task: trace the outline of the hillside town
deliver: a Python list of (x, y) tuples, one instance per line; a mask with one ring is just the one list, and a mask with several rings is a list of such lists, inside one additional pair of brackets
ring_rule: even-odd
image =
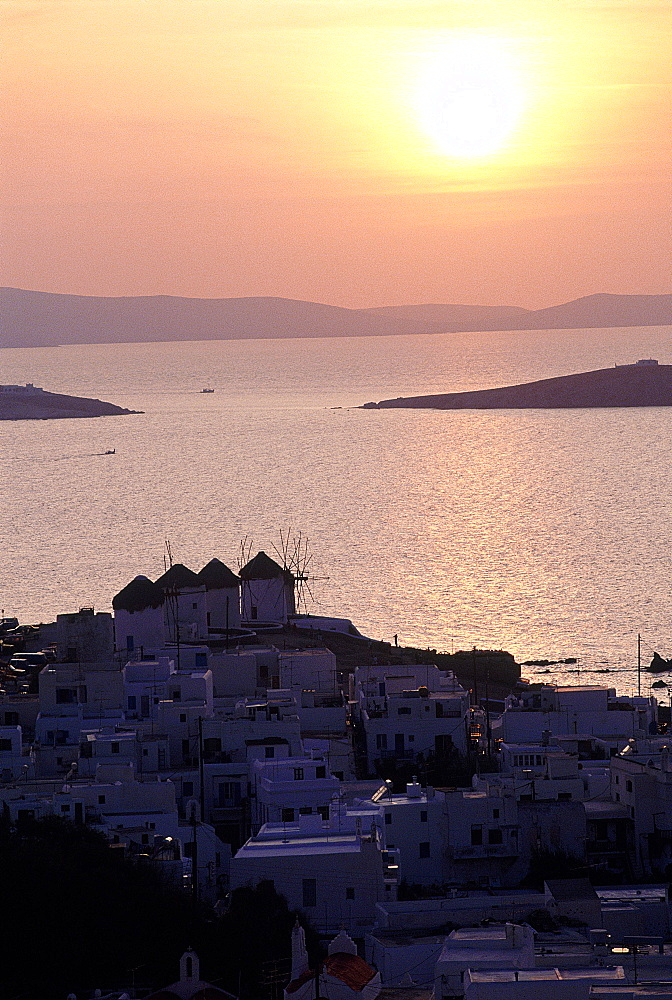
[[(0, 806), (10, 829), (52, 817), (101, 832), (113, 850), (153, 866), (164, 880), (216, 915), (224, 913), (237, 889), (269, 883), (301, 917), (288, 937), (286, 959), (268, 996), (348, 998), (393, 996), (447, 1000), (672, 997), (672, 940), (669, 893), (672, 876), (672, 736), (666, 683), (657, 682), (665, 697), (622, 695), (610, 686), (565, 686), (521, 680), (510, 656), (477, 650), (456, 654), (448, 670), (444, 656), (368, 639), (348, 619), (297, 613), (296, 574), (261, 551), (235, 572), (215, 558), (197, 572), (175, 563), (154, 581), (139, 574), (111, 598), (112, 614), (85, 607), (37, 627), (3, 617), (0, 675)], [(131, 991), (119, 969), (119, 990), (98, 996), (231, 996), (201, 978), (198, 952), (184, 942), (185, 952), (173, 957), (177, 981)], [(319, 937), (325, 955), (310, 964), (304, 927)]]

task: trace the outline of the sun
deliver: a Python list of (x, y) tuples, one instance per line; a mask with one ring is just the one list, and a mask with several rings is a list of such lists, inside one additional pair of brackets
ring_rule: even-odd
[(494, 154), (503, 148), (516, 129), (524, 108), (524, 92), (516, 67), (505, 44), (500, 39), (478, 36), (452, 39), (428, 56), (415, 91), (414, 103), (420, 126), (442, 154), (459, 158), (480, 158)]

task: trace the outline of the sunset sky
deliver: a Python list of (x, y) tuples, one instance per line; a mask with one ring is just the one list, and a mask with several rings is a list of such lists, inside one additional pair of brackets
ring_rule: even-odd
[(594, 292), (653, 293), (669, 291), (672, 139), (672, 2), (666, 0), (160, 0), (2, 0), (2, 284), (49, 291), (101, 295), (171, 294), (213, 297), (275, 295), (356, 307), (419, 302), (458, 302), (542, 307)]

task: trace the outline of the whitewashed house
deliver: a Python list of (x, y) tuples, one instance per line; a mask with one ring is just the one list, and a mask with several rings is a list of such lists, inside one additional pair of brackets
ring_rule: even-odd
[(0, 726), (0, 784), (8, 783), (34, 776), (35, 765), (34, 754), (27, 747), (24, 755), (22, 744), (22, 730), (20, 725), (13, 726)]
[(611, 792), (613, 801), (626, 808), (628, 814), (631, 851), (636, 870), (666, 876), (672, 875), (672, 742), (668, 736), (653, 739), (633, 740), (618, 754), (611, 758)]
[(358, 829), (354, 817), (348, 818), (344, 810), (331, 810), (329, 822), (325, 823), (320, 816), (299, 816), (296, 824), (266, 824), (242, 846), (231, 861), (231, 888), (244, 885), (253, 885), (262, 880), (272, 880), (277, 891), (285, 896), (290, 907), (303, 910), (319, 933), (335, 933), (342, 927), (355, 936), (361, 937), (374, 920), (376, 902), (396, 893), (396, 882), (386, 879), (381, 844), (376, 828)]
[(541, 743), (545, 732), (553, 736), (562, 735), (581, 736), (587, 739), (597, 736), (612, 751), (618, 750), (631, 738), (644, 738), (657, 728), (657, 703), (655, 698), (617, 696), (614, 688), (591, 686), (561, 687), (553, 685), (533, 685), (527, 690), (507, 698), (504, 713), (493, 724), (493, 737), (507, 743)]
[(371, 774), (376, 770), (376, 762), (383, 763), (386, 758), (409, 760), (431, 756), (443, 756), (455, 750), (464, 755), (467, 748), (470, 715), (469, 694), (450, 672), (441, 671), (434, 665), (403, 666), (360, 667), (354, 672), (352, 695), (356, 714), (363, 727), (366, 739), (368, 768)]
[(331, 799), (338, 794), (340, 783), (330, 772), (326, 758), (317, 754), (269, 760), (255, 760), (251, 770), (253, 785), (252, 818), (254, 831), (267, 822), (294, 824), (300, 815), (320, 815), (324, 821), (328, 819)]

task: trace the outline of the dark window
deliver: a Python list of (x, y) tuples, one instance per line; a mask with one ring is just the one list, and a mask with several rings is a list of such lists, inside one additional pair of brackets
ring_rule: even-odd
[(323, 766), (318, 766), (316, 769), (316, 779), (324, 779), (326, 776), (326, 768)]
[(252, 606), (251, 609), (251, 619), (253, 620), (257, 620), (258, 614), (258, 610), (257, 606)]
[(77, 688), (56, 688), (56, 704), (72, 704), (77, 702)]
[(310, 807), (300, 807), (299, 810), (299, 815), (311, 815), (312, 813), (312, 808)]
[(175, 701), (180, 701), (181, 699), (181, 693), (180, 689), (175, 689), (172, 693), (172, 700)]
[(187, 715), (184, 713), (180, 713), (179, 719), (180, 723), (186, 723), (187, 719)]
[(117, 742), (113, 742), (111, 743), (110, 752), (113, 753), (119, 753), (120, 751), (120, 744)]
[(481, 825), (472, 825), (471, 830), (471, 842), (472, 846), (478, 846), (482, 845), (483, 841), (483, 831)]
[(129, 710), (135, 710), (136, 708), (136, 696), (128, 696), (127, 704)]
[(282, 823), (292, 823), (294, 820), (294, 809), (290, 808), (282, 808)]
[(195, 668), (207, 668), (207, 653), (203, 652), (197, 652), (195, 655)]
[(631, 792), (632, 792), (633, 788), (633, 785), (631, 780), (627, 780), (626, 783), (626, 791)]
[(354, 887), (347, 887), (346, 890), (346, 900), (354, 900), (355, 898), (355, 891)]
[(266, 746), (265, 749), (265, 758), (269, 759), (270, 758), (274, 758), (275, 752), (275, 750), (273, 746)]
[(423, 822), (427, 822), (428, 818), (428, 815), (427, 810), (421, 810), (420, 813), (420, 821)]
[(500, 811), (498, 808), (494, 808), (496, 809), (493, 809), (493, 817), (494, 819), (498, 819), (500, 815)]
[(321, 817), (325, 821), (327, 821), (329, 817), (329, 806), (317, 806), (317, 812)]
[(0, 739), (0, 751), (11, 751), (12, 745), (11, 739)]
[(392, 822), (392, 814), (388, 812), (386, 813), (385, 814), (385, 824), (389, 826)]
[(99, 795), (98, 798), (98, 804), (102, 805), (106, 803), (106, 799), (105, 795)]
[(399, 716), (404, 715), (411, 715), (411, 708), (409, 707), (403, 706), (398, 708), (398, 714)]
[(315, 907), (317, 902), (316, 879), (312, 878), (302, 880), (302, 903), (303, 907)]
[(126, 648), (127, 652), (132, 652), (134, 649), (134, 635), (126, 635)]
[(209, 753), (216, 752), (221, 752), (222, 746), (221, 742), (221, 738), (213, 737), (209, 737), (203, 740), (203, 747), (204, 751)]
[(4, 725), (19, 725), (19, 713), (11, 711), (6, 711), (4, 717), (5, 721)]
[(558, 801), (567, 801), (572, 799), (572, 792), (558, 792)]
[(387, 734), (377, 734), (376, 739), (376, 748), (380, 750), (381, 749), (387, 749)]
[(490, 829), (488, 832), (488, 843), (492, 845), (497, 845), (503, 843), (503, 835), (501, 829)]
[(61, 806), (61, 812), (69, 812), (70, 810), (70, 805), (68, 804), (64, 804), (62, 805)]
[(430, 842), (419, 842), (419, 858), (430, 858)]
[(198, 606), (197, 603), (192, 603), (192, 608), (193, 610), (197, 610)]
[(192, 796), (194, 791), (194, 785), (192, 781), (184, 781), (182, 787), (182, 791), (184, 796)]
[(303, 780), (304, 776), (304, 772), (303, 768), (294, 768), (293, 770), (294, 776), (294, 780)]

